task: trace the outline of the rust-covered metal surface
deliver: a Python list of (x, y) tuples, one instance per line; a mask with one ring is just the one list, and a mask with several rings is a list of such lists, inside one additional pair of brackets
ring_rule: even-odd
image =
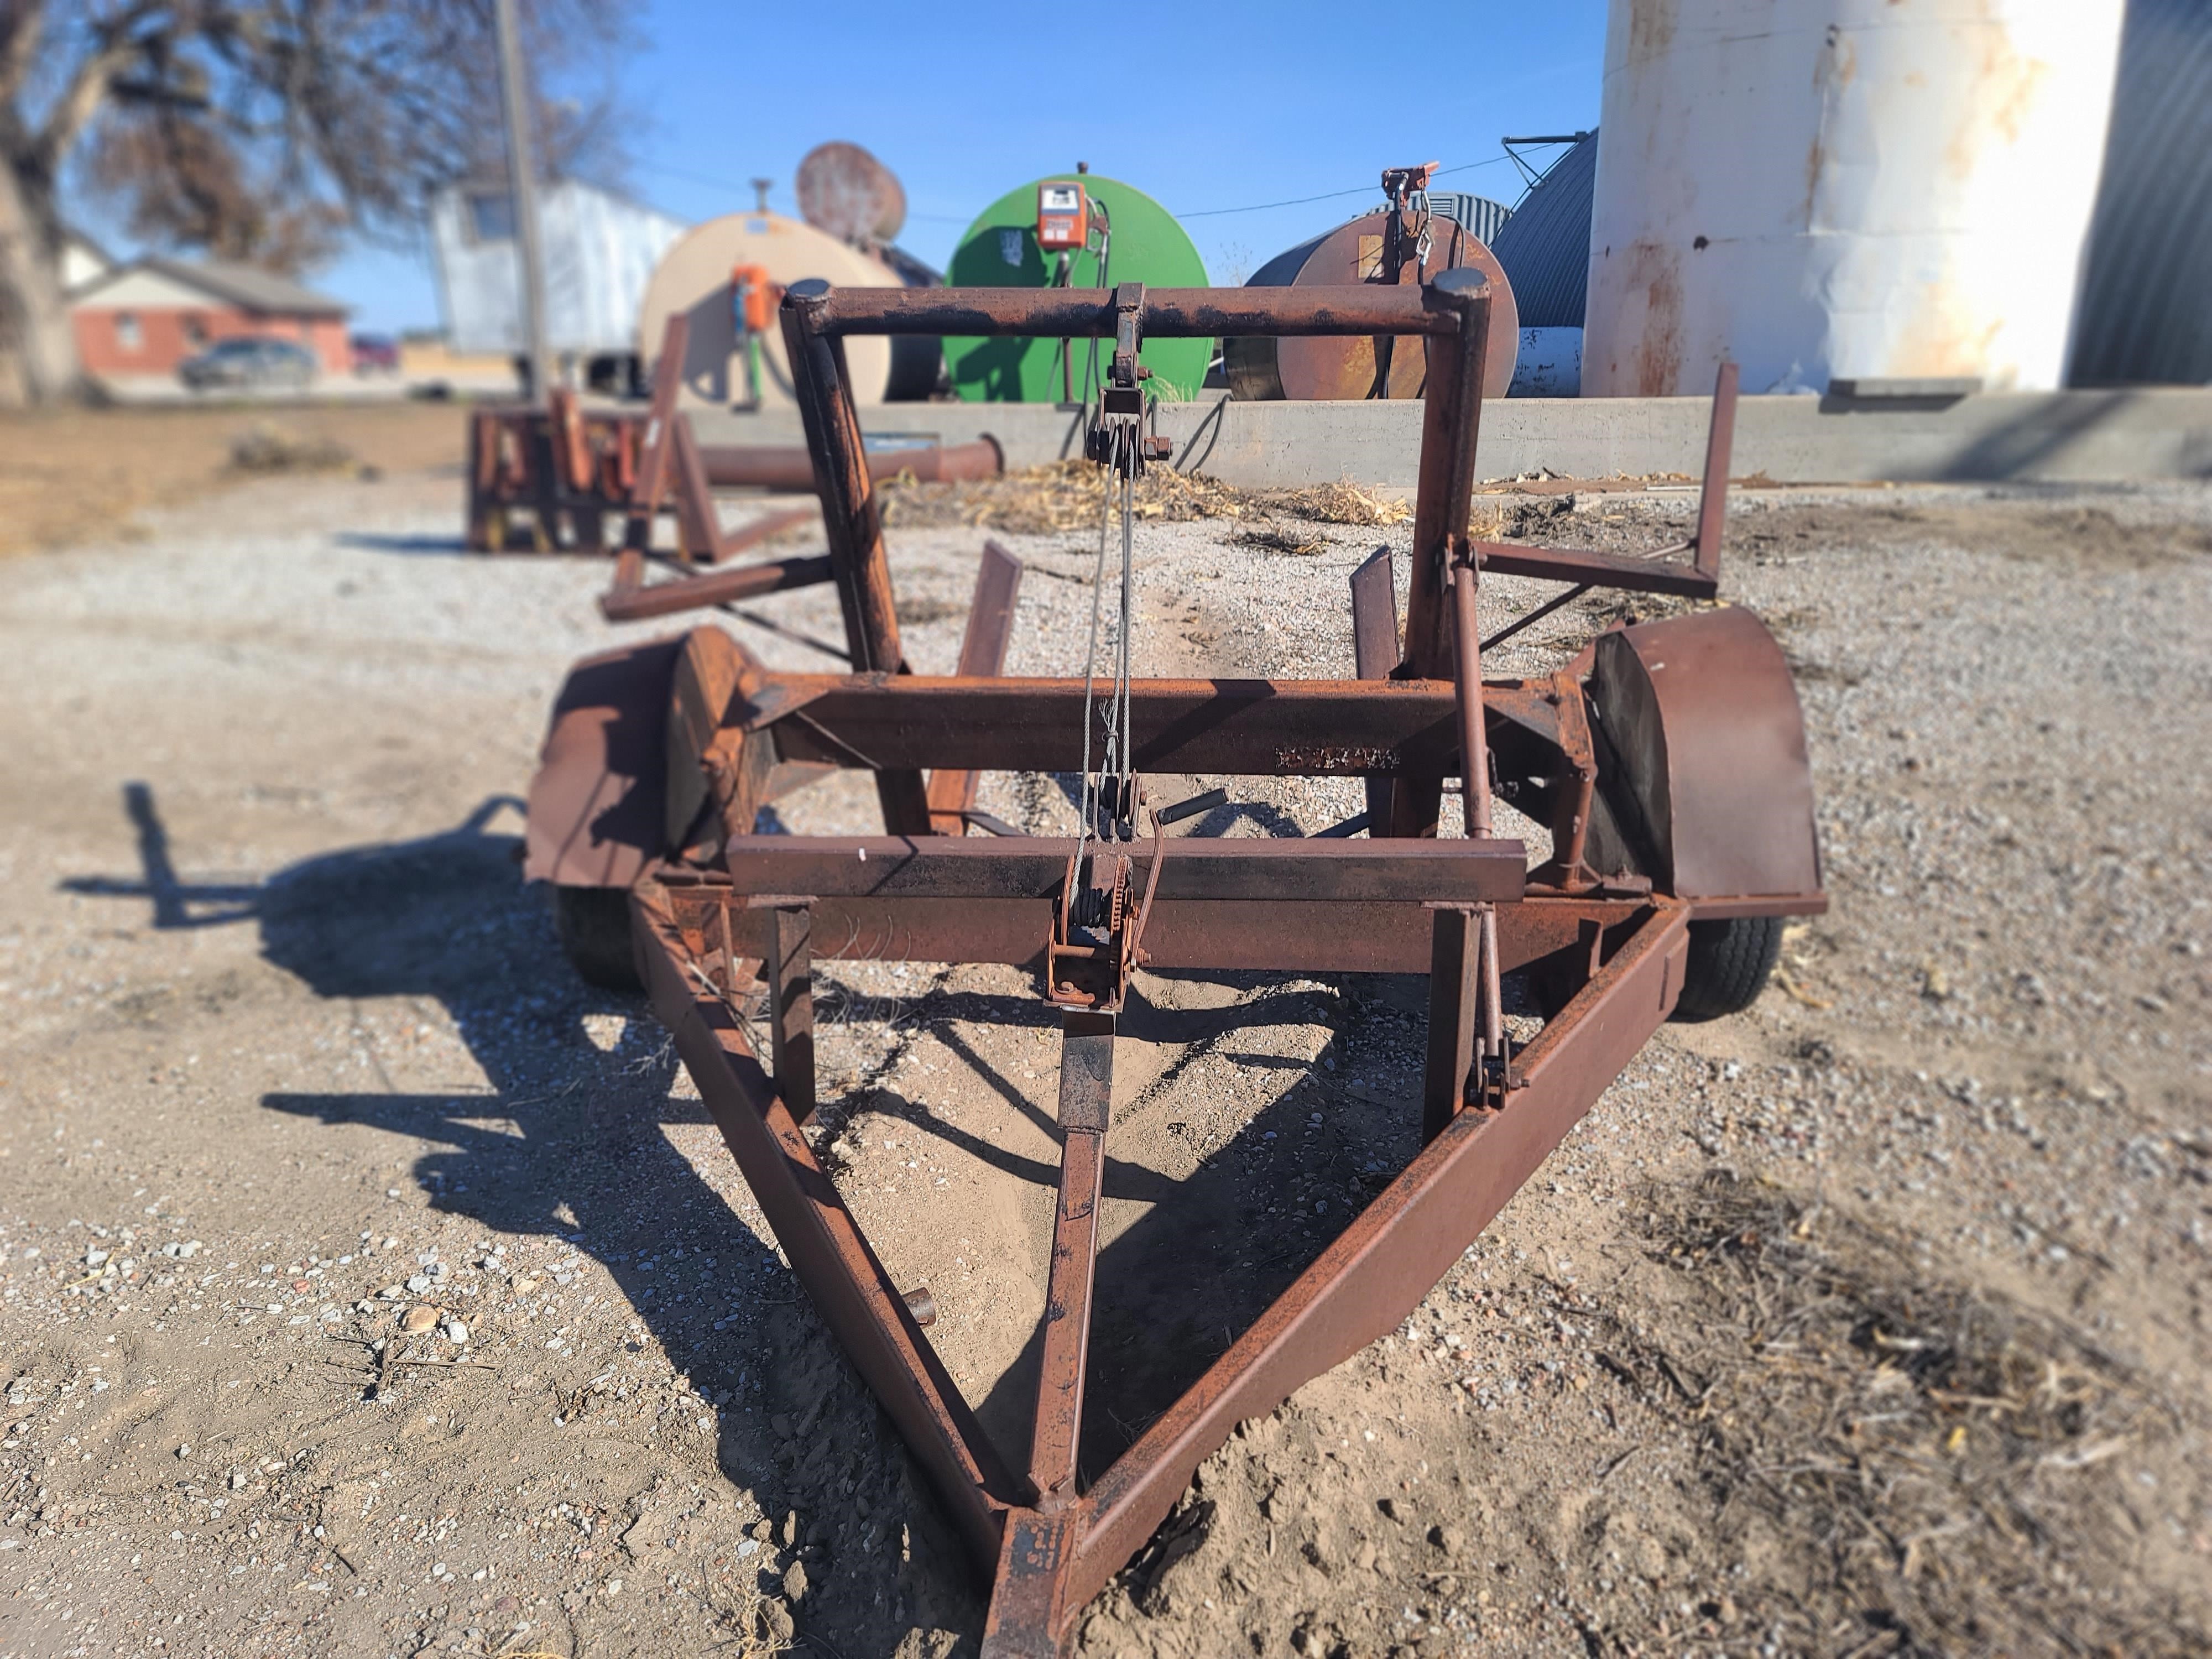
[[(1235, 396), (1244, 400), (1411, 398), (1423, 396), (1426, 374), (1425, 356), (1420, 351), (1390, 352), (1387, 377), (1378, 377), (1376, 341), (1355, 336), (1273, 337), (1232, 336), (1223, 342), (1224, 368)], [(1492, 310), (1483, 380), (1484, 397), (1503, 398), (1511, 383), (1520, 341), (1517, 313), (1505, 270), (1485, 244), (1452, 221), (1437, 217), (1430, 223), (1431, 243), (1426, 259), (1407, 258), (1400, 275), (1407, 284), (1417, 285), (1451, 269), (1480, 270), (1492, 284)], [(1267, 263), (1249, 281), (1255, 287), (1387, 283), (1395, 280), (1384, 269), (1388, 213), (1365, 214)]]
[(527, 801), (525, 878), (562, 885), (628, 887), (667, 848), (663, 794), (667, 693), (681, 642), (672, 639), (629, 647), (586, 659), (572, 669), (555, 702), (550, 727)]
[(795, 176), (794, 192), (805, 222), (846, 242), (861, 246), (891, 241), (903, 226), (907, 210), (905, 193), (895, 174), (869, 150), (850, 142), (833, 141), (817, 145), (802, 159)]
[(1670, 891), (1689, 898), (1753, 897), (1818, 891), (1820, 886), (1810, 770), (1800, 707), (1785, 659), (1765, 626), (1747, 611), (1728, 609), (1638, 625), (1599, 636), (1589, 698), (1599, 727), (1621, 763), (1616, 770), (1656, 863), (1650, 873)]
[[(854, 672), (771, 674), (717, 628), (582, 664), (564, 690), (532, 806), (530, 872), (562, 883), (629, 886), (639, 959), (654, 1005), (806, 1291), (932, 1480), (992, 1593), (982, 1651), (990, 1659), (1058, 1654), (1082, 1608), (1170, 1510), (1198, 1463), (1234, 1429), (1400, 1322), (1570, 1129), (1683, 995), (1693, 921), (1821, 908), (1802, 736), (1781, 654), (1749, 613), (1723, 609), (1608, 634), (1556, 675), (1483, 682), (1480, 582), (1493, 556), (1468, 529), (1492, 290), (1474, 270), (1424, 284), (1275, 290), (848, 292), (800, 284), (782, 313)], [(1388, 335), (1426, 364), (1420, 486), (1402, 643), (1387, 553), (1352, 581), (1358, 680), (1132, 680), (1126, 731), (1135, 766), (1160, 772), (1362, 777), (1370, 811), (1316, 838), (1170, 838), (1125, 795), (1127, 832), (1086, 843), (1022, 836), (971, 811), (977, 772), (1082, 768), (1083, 683), (1002, 675), (1018, 567), (1001, 548), (986, 550), (957, 677), (911, 675), (901, 650), (882, 526), (838, 346), (842, 334), (910, 331), (1114, 336), (1127, 362), (1147, 331)], [(1102, 1174), (1113, 1136), (1111, 1081), (1127, 975), (1140, 967), (1430, 974), (1431, 1037), (1419, 1154), (1135, 1443), (1086, 1482), (1079, 1468)], [(817, 957), (1012, 963), (1035, 969), (1060, 1029), (1060, 1159), (1028, 1446), (995, 1446), (964, 1401), (925, 1331), (927, 1301), (894, 1285), (801, 1130), (814, 1105), (812, 966)], [(836, 769), (872, 775), (885, 822), (882, 837), (754, 836), (760, 804)], [(1533, 869), (1522, 843), (1488, 833), (1493, 782), (1553, 829), (1553, 856)], [(1665, 568), (1705, 593), (1718, 583), (1718, 495)], [(1525, 1048), (1506, 1035), (1500, 981), (1522, 972), (1552, 1015)], [(1534, 550), (1575, 592), (1618, 574), (1572, 550)], [(1469, 835), (1439, 838), (1437, 804), (1457, 779)], [(1143, 416), (1094, 449), (1133, 468)], [(1719, 398), (1707, 477), (1724, 480), (1728, 418)]]

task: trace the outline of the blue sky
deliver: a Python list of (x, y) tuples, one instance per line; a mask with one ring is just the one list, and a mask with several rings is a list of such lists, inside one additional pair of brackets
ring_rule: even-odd
[[(1273, 254), (1368, 207), (1382, 166), (1435, 159), (1454, 171), (1438, 185), (1514, 200), (1521, 181), (1498, 150), (1500, 136), (1573, 131), (1597, 121), (1606, 0), (1474, 3), (1413, 9), (1337, 3), (1156, 5), (1084, 11), (1031, 3), (763, 5), (732, 0), (661, 0), (639, 8), (638, 48), (618, 69), (623, 105), (635, 122), (631, 194), (692, 222), (750, 204), (750, 177), (775, 178), (772, 207), (793, 212), (789, 181), (805, 151), (830, 138), (863, 143), (901, 176), (910, 207), (901, 244), (939, 269), (972, 217), (1010, 187), (1081, 161), (1146, 191), (1183, 219), (1217, 283), (1242, 276)], [(435, 324), (437, 301), (428, 254), (362, 248), (309, 280), (358, 307), (356, 326), (386, 330)], [(1127, 47), (1116, 47), (1103, 30), (1114, 17), (1130, 20)], [(1351, 194), (1259, 210), (1218, 212), (1337, 191)]]

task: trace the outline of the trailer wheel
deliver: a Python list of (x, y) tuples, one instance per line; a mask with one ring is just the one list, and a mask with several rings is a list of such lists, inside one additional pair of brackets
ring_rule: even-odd
[(1784, 920), (1778, 916), (1750, 916), (1691, 922), (1684, 982), (1672, 1018), (1682, 1022), (1699, 1022), (1740, 1012), (1751, 1006), (1764, 989), (1778, 963)]
[(635, 963), (628, 891), (619, 888), (563, 885), (556, 888), (556, 926), (562, 949), (580, 976), (589, 984), (607, 989), (636, 993), (644, 989)]

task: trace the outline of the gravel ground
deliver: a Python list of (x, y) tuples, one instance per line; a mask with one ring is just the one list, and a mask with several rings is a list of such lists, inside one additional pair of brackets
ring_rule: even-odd
[[(12, 561), (0, 616), (9, 789), (0, 805), (0, 1653), (971, 1652), (981, 1609), (940, 1516), (798, 1291), (649, 1012), (566, 974), (542, 899), (514, 879), (518, 806), (562, 668), (610, 638), (591, 607), (603, 563), (455, 556), (455, 482), (274, 479), (134, 523), (129, 540)], [(1664, 1030), (1407, 1324), (1242, 1432), (1079, 1629), (1085, 1653), (2198, 1653), (2212, 1642), (2212, 1474), (2203, 1444), (2212, 1164), (2206, 869), (2212, 489), (1764, 492), (1736, 504), (1725, 596), (1765, 616), (1795, 662), (1811, 734), (1832, 912), (1790, 933), (1780, 983), (1744, 1017)], [(1089, 1467), (1113, 1454), (1409, 1151), (1423, 1002), (1417, 981), (1152, 979), (1121, 1048)], [(827, 977), (823, 1146), (889, 1264), (936, 1291), (940, 1345), (988, 1422), (1017, 1418), (1049, 1212), (1051, 1043), (1015, 975), (858, 964)], [(1141, 532), (1139, 672), (1350, 672), (1345, 576), (1387, 531), (1285, 524), (1286, 554), (1219, 521)], [(1091, 548), (1066, 536), (1003, 538), (1028, 562), (1010, 670), (1079, 668)], [(926, 672), (951, 665), (978, 533), (915, 528), (894, 552), (911, 654)], [(1602, 547), (1662, 540), (1691, 498), (1664, 492), (1501, 501), (1500, 530)], [(1354, 787), (1237, 781), (1210, 834), (1315, 830), (1358, 808)], [(753, 606), (787, 631), (732, 624), (771, 664), (823, 665), (793, 635), (839, 631), (819, 591)], [(1614, 598), (1529, 630), (1492, 666), (1536, 670), (1626, 607)], [(1056, 780), (994, 776), (981, 804), (1040, 830), (1071, 821)], [(849, 779), (786, 804), (793, 829), (860, 829), (872, 794)], [(1486, 598), (1510, 613), (1539, 589), (1501, 580)], [(1226, 1240), (1235, 1274), (1193, 1270)]]

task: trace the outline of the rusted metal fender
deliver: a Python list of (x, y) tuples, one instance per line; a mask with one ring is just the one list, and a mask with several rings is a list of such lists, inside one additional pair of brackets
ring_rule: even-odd
[(666, 843), (666, 736), (673, 677), (685, 637), (680, 635), (626, 647), (585, 659), (572, 668), (555, 702), (549, 733), (529, 790), (525, 878), (571, 886), (628, 888), (652, 860), (661, 857)]
[(1598, 636), (1587, 690), (1589, 709), (1602, 736), (1601, 785), (1658, 890), (1695, 901), (1698, 916), (1802, 912), (1825, 908), (1810, 772), (1801, 708), (1783, 651), (1759, 618), (1748, 610), (1732, 607), (1618, 629)]

